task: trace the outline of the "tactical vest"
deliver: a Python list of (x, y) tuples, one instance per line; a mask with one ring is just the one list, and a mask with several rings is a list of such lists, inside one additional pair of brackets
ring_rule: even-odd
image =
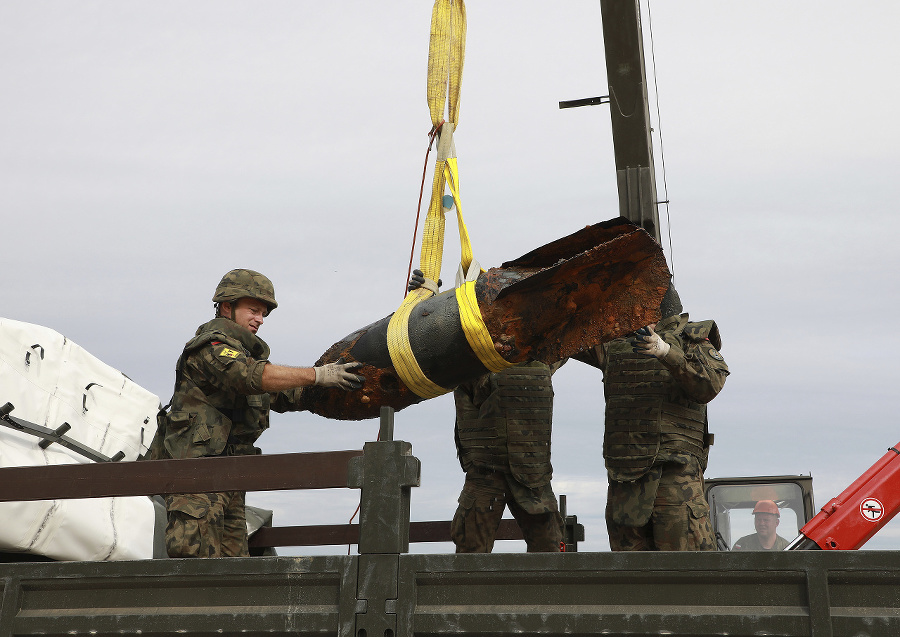
[[(706, 423), (706, 405), (690, 400), (678, 386), (667, 369), (656, 358), (634, 353), (628, 340), (620, 339), (610, 343), (604, 377), (604, 388), (606, 399), (604, 455), (610, 478), (620, 482), (634, 481), (646, 474), (654, 463), (660, 451), (688, 453), (702, 460), (705, 454), (704, 442)], [(683, 319), (668, 328), (677, 335), (681, 335), (688, 323)], [(664, 330), (662, 325), (656, 329), (662, 335)]]
[(456, 439), (461, 465), (465, 471), (475, 468), (510, 473), (518, 483), (530, 488), (535, 488), (548, 484), (552, 476), (550, 457), (553, 394), (550, 368), (542, 363), (532, 362), (489, 375), (489, 395), (479, 407), (479, 418), (456, 421)]
[(165, 430), (164, 438), (165, 456), (178, 459), (221, 455), (227, 453), (237, 455), (254, 453), (253, 444), (268, 426), (270, 394), (244, 395), (216, 388), (206, 379), (192, 378), (185, 366), (185, 361), (190, 354), (213, 342), (218, 341), (257, 360), (268, 358), (269, 348), (263, 340), (227, 319), (217, 318), (199, 328), (195, 337), (187, 343), (176, 367), (176, 384), (170, 411), (164, 418)]

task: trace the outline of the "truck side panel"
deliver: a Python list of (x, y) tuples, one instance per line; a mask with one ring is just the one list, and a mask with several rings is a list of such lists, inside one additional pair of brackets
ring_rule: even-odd
[(568, 634), (775, 635), (824, 637), (900, 635), (900, 552), (805, 551), (765, 553), (604, 553), (460, 555), (370, 555), (297, 558), (285, 557), (208, 560), (163, 560), (110, 563), (23, 563), (0, 565), (0, 635), (135, 634), (213, 634), (356, 635), (367, 626), (369, 635), (511, 635)]

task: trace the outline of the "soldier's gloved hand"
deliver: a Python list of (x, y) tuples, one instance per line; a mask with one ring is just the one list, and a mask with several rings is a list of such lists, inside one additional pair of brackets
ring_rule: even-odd
[(329, 363), (319, 367), (314, 367), (315, 375), (315, 385), (326, 387), (336, 387), (346, 390), (357, 389), (361, 388), (365, 380), (364, 377), (351, 373), (350, 370), (360, 367), (362, 362), (343, 363), (343, 359), (339, 359), (336, 363)]
[(442, 281), (440, 278), (435, 285), (434, 282), (426, 278), (421, 270), (415, 269), (413, 272), (409, 282), (408, 289), (410, 292), (421, 287), (424, 287), (431, 290), (434, 294), (438, 294), (438, 288), (442, 285)]
[(635, 331), (636, 337), (632, 340), (633, 352), (655, 357), (660, 359), (666, 356), (670, 349), (670, 345), (657, 334), (652, 327), (647, 326)]

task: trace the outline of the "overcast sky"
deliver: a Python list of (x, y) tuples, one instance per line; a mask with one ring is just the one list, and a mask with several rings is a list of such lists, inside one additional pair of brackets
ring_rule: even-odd
[[(260, 331), (277, 363), (310, 366), (335, 340), (396, 310), (402, 298), (430, 120), (424, 95), (431, 1), (79, 1), (1, 0), (0, 5), (0, 193), (5, 271), (0, 315), (54, 328), (167, 401), (172, 392), (175, 360), (197, 326), (212, 317), (211, 294), (222, 273), (239, 266), (259, 270), (274, 280), (279, 306)], [(658, 191), (672, 203), (661, 211), (666, 249), (684, 305), (694, 320), (716, 319), (732, 375), (708, 412), (716, 439), (706, 476), (812, 474), (820, 508), (900, 439), (896, 409), (900, 351), (896, 336), (900, 174), (897, 71), (900, 4), (885, 0), (850, 5), (833, 0), (732, 2), (683, 0), (651, 5), (658, 107), (653, 99)], [(463, 207), (477, 259), (487, 268), (618, 213), (608, 106), (558, 110), (559, 101), (607, 94), (598, 1), (469, 1), (466, 61), (457, 139)], [(603, 405), (599, 370), (571, 361), (555, 375), (554, 486), (587, 529), (582, 551), (608, 549), (603, 515), (607, 483), (601, 455)], [(422, 463), (422, 487), (413, 490), (412, 520), (451, 519), (463, 480), (453, 447), (453, 399), (446, 395), (396, 414), (396, 438), (408, 440)], [(377, 435), (378, 422), (336, 423), (303, 413), (276, 417), (260, 443), (265, 453), (359, 448)], [(249, 502), (274, 509), (277, 525), (346, 523), (357, 505), (356, 491), (252, 494)], [(452, 281), (460, 253), (453, 219), (447, 226), (443, 280)], [(867, 547), (900, 549), (900, 527), (887, 527)], [(450, 550), (449, 545), (412, 545), (411, 552)], [(499, 542), (496, 551), (523, 551), (523, 543)], [(645, 8), (644, 33), (650, 61), (650, 31)], [(342, 552), (333, 547), (281, 553)]]

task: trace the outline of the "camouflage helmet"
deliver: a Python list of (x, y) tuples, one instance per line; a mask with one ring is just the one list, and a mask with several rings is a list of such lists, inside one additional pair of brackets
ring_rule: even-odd
[(225, 274), (217, 286), (212, 300), (216, 303), (225, 302), (234, 302), (242, 298), (252, 298), (261, 301), (267, 305), (270, 312), (277, 307), (274, 292), (274, 287), (271, 281), (265, 276), (255, 271), (247, 269), (236, 269)]

